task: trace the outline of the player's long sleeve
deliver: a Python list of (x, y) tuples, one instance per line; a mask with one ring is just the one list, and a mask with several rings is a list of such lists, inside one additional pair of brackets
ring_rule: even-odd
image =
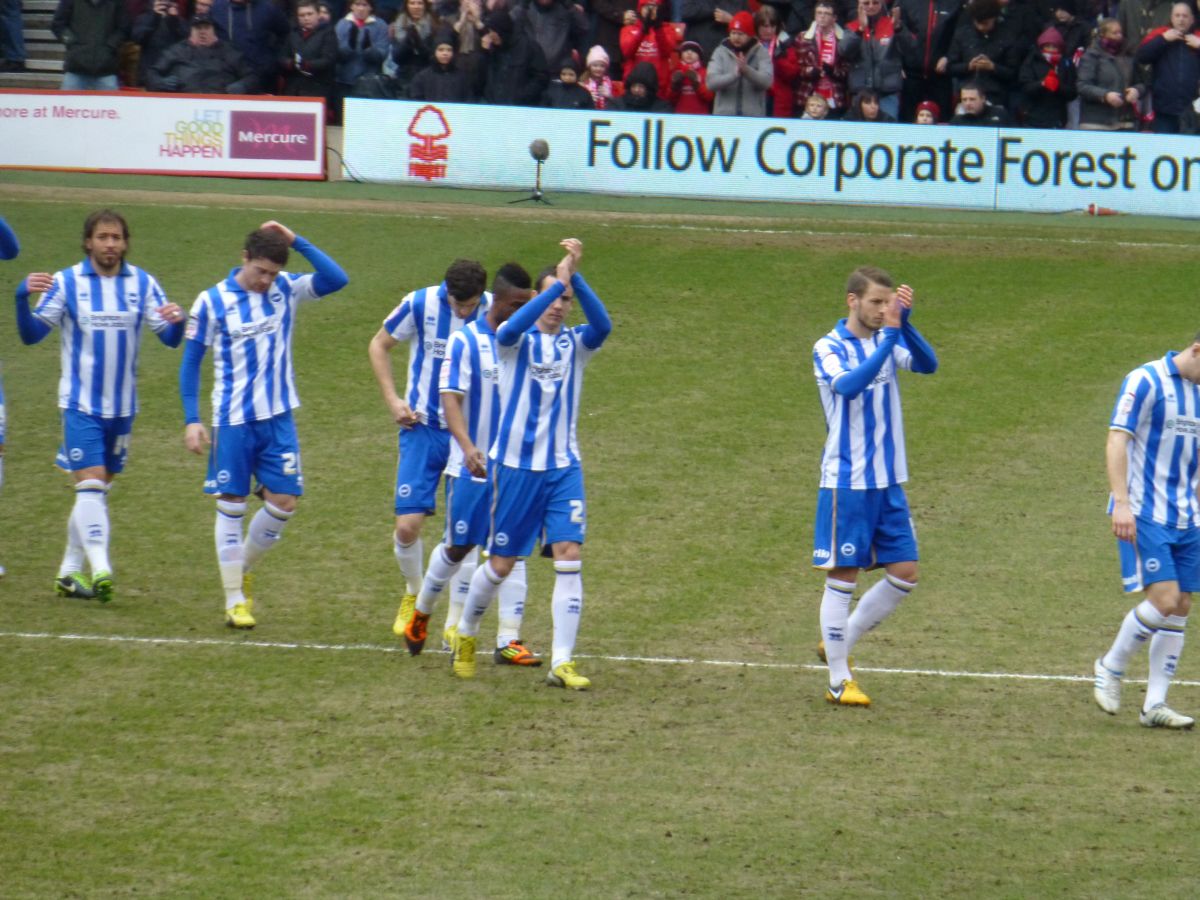
[(853, 399), (863, 392), (870, 384), (892, 353), (899, 337), (900, 329), (885, 326), (882, 340), (873, 353), (857, 367), (838, 377), (833, 381), (831, 387), (837, 394)]
[(182, 321), (168, 324), (167, 327), (158, 332), (157, 336), (162, 343), (168, 347), (175, 348), (179, 346), (182, 341), (185, 329), (185, 323)]
[(583, 343), (590, 349), (598, 349), (612, 331), (612, 322), (603, 303), (579, 273), (574, 273), (571, 280), (575, 293), (587, 321), (582, 335)]
[(901, 341), (910, 352), (912, 356), (912, 371), (921, 374), (932, 374), (937, 370), (938, 360), (935, 352), (932, 347), (917, 330), (906, 319), (901, 330)]
[(505, 346), (514, 346), (522, 335), (532, 327), (551, 304), (563, 294), (565, 287), (561, 282), (555, 281), (551, 286), (515, 311), (510, 318), (501, 324), (496, 334), (498, 343)]
[(20, 249), (19, 241), (16, 234), (4, 219), (0, 216), (0, 260), (10, 260), (14, 259), (19, 255)]
[(188, 340), (185, 345), (179, 373), (179, 386), (186, 424), (200, 423), (199, 400), (201, 365), (207, 349), (205, 344), (198, 340)]
[(321, 297), (341, 290), (349, 284), (349, 276), (334, 260), (313, 244), (301, 236), (296, 235), (292, 246), (298, 252), (312, 265), (316, 271), (312, 282), (313, 290)]
[(34, 315), (29, 305), (29, 292), (26, 279), (22, 281), (16, 290), (16, 314), (18, 333), (24, 344), (29, 345), (38, 343), (48, 335), (52, 329), (49, 325)]

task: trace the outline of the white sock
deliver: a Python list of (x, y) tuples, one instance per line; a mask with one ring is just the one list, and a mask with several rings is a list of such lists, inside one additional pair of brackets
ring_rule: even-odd
[(226, 598), (226, 609), (230, 609), (246, 601), (242, 593), (242, 585), (244, 569), (244, 556), (242, 526), (247, 506), (245, 502), (237, 502), (218, 500), (216, 504), (216, 515), (214, 536), (221, 579)]
[(848, 649), (846, 643), (846, 632), (849, 616), (849, 608), (855, 584), (827, 578), (820, 608), (820, 622), (831, 686), (840, 686), (842, 682), (852, 678), (848, 664)]
[[(256, 513), (251, 521), (243, 543), (243, 565), (245, 571), (249, 571), (260, 558), (280, 540), (284, 528), (294, 513), (285, 511), (267, 501)], [(246, 507), (243, 503), (243, 514)]]
[(876, 627), (895, 611), (900, 602), (916, 587), (915, 583), (909, 583), (893, 576), (886, 574), (861, 597), (853, 612), (848, 619), (846, 633), (847, 656), (861, 637)]
[(439, 543), (431, 553), (429, 563), (417, 598), (416, 609), (426, 615), (431, 614), (447, 583), (459, 569), (460, 563), (452, 561), (446, 553), (444, 543)]
[(97, 479), (87, 479), (75, 485), (76, 494), (72, 517), (93, 574), (112, 571), (108, 555), (109, 543), (109, 522), (106, 499), (108, 487), (104, 481)]
[(470, 590), (457, 626), (458, 633), (465, 636), (474, 636), (478, 634), (480, 620), (495, 597), (503, 579), (493, 570), (490, 561), (478, 567), (470, 585)]
[(423, 580), (423, 545), (420, 536), (412, 544), (404, 545), (394, 533), (394, 554), (406, 583), (406, 593), (415, 595), (421, 587)]
[(527, 593), (527, 576), (525, 560), (518, 560), (509, 575), (500, 586), (498, 609), (499, 619), (496, 643), (498, 648), (506, 647), (510, 642), (519, 640)]
[(1102, 664), (1115, 674), (1122, 675), (1130, 658), (1135, 651), (1145, 644), (1164, 623), (1166, 619), (1148, 600), (1144, 600), (1129, 612), (1123, 621), (1113, 645), (1101, 660)]
[(552, 617), (553, 627), (551, 668), (572, 660), (583, 604), (583, 588), (581, 574), (582, 561), (556, 561), (554, 565), (555, 573), (555, 582), (552, 597)]
[(479, 563), (480, 552), (477, 546), (471, 550), (459, 565), (458, 569), (450, 581), (448, 596), (448, 607), (446, 620), (444, 628), (456, 627), (461, 615), (470, 589), (470, 585)]
[(1175, 676), (1179, 657), (1182, 650), (1187, 616), (1167, 616), (1163, 624), (1150, 640), (1149, 647), (1149, 662), (1148, 685), (1143, 709), (1149, 709), (1156, 705), (1166, 702), (1167, 691), (1172, 680)]
[(82, 540), (80, 536), (74, 511), (68, 516), (67, 531), (67, 543), (59, 570), (58, 576), (62, 577), (80, 572), (83, 568), (85, 557)]

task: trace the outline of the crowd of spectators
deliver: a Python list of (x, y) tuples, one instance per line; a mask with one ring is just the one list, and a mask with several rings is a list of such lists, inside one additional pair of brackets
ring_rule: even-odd
[(159, 91), (265, 93), (326, 97), (335, 117), (345, 96), (593, 109), (889, 122), (917, 122), (1196, 133), (1200, 56), (1195, 0), (651, 0), (358, 0), (344, 0), (60, 0), (52, 30), (66, 46), (64, 89), (116, 89), (119, 84)]

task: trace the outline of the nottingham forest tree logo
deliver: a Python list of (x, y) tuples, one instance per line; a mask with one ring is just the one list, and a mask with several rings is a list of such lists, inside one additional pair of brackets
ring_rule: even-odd
[(426, 105), (417, 111), (410, 123), (408, 133), (416, 142), (410, 144), (409, 176), (424, 179), (428, 181), (445, 178), (448, 166), (449, 148), (445, 141), (451, 134), (451, 130), (441, 110), (431, 105)]

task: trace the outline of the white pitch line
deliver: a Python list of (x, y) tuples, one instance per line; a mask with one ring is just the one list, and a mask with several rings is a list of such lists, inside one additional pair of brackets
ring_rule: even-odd
[[(206, 638), (143, 637), (119, 635), (59, 634), (44, 632), (0, 632), (0, 638), (162, 645), (325, 651), (351, 651), (385, 653), (406, 653), (405, 648), (389, 645), (363, 644), (331, 644), (308, 642), (279, 642)], [(1092, 676), (993, 672), (980, 672), (928, 669), (873, 667), (856, 666), (856, 671), (881, 674), (925, 676), (948, 678), (1084, 683), (1093, 681)], [(578, 654), (581, 659), (666, 665), (688, 665), (768, 669), (824, 671), (826, 666), (815, 664), (620, 655)], [(1200, 681), (1178, 680), (1172, 683), (1177, 686), (1200, 686)], [(1145, 683), (1145, 679), (1126, 679), (1131, 684)]]

